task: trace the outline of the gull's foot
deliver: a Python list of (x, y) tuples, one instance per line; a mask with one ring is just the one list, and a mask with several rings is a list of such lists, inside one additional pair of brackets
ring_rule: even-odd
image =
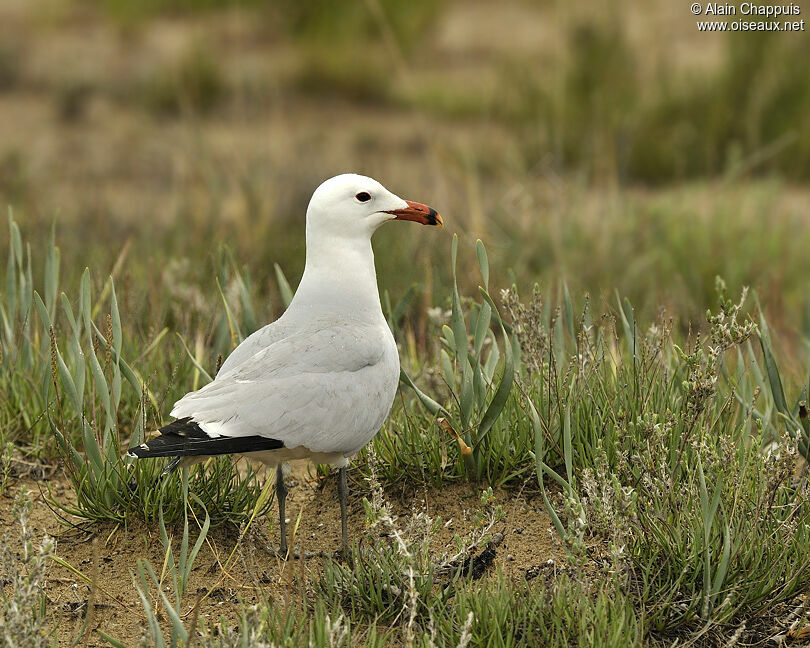
[(327, 555), (334, 561), (340, 563), (346, 564), (352, 566), (354, 559), (354, 554), (350, 547), (344, 546)]

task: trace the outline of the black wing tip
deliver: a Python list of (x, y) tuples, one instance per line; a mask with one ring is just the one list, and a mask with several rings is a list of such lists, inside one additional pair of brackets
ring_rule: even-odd
[(143, 443), (128, 450), (127, 455), (128, 457), (137, 458), (144, 458), (150, 456), (149, 453), (150, 449), (147, 443)]
[[(137, 459), (161, 457), (166, 455), (150, 454), (148, 446), (145, 444), (131, 449), (126, 453), (126, 456)], [(182, 460), (183, 456), (175, 456), (164, 468), (160, 473), (160, 477), (164, 477), (174, 471), (179, 465)]]
[(132, 448), (128, 451), (128, 456), (140, 458), (175, 456), (187, 454), (200, 454), (184, 452), (184, 449), (190, 446), (198, 446), (212, 439), (190, 416), (176, 420), (158, 429), (158, 435), (139, 445)]
[(128, 455), (135, 458), (164, 457), (202, 456), (246, 453), (280, 449), (285, 447), (281, 440), (255, 435), (242, 437), (210, 436), (190, 417), (176, 420), (159, 429), (160, 435), (129, 450)]
[(194, 438), (210, 438), (210, 436), (201, 428), (199, 424), (190, 417), (186, 417), (175, 420), (157, 430), (162, 434), (176, 434), (182, 436), (188, 436)]

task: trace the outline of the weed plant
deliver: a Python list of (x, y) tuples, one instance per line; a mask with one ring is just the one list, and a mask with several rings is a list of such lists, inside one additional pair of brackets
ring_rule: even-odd
[[(353, 627), (373, 628), (363, 636), (372, 645), (392, 633), (408, 645), (475, 645), (511, 623), (519, 645), (563, 645), (571, 641), (614, 644), (621, 635), (638, 642), (681, 635), (722, 637), (729, 627), (736, 632), (779, 603), (791, 601), (810, 585), (806, 460), (808, 449), (807, 381), (799, 391), (781, 369), (768, 323), (755, 300), (731, 299), (721, 279), (716, 285), (718, 303), (699, 332), (687, 337), (677, 332), (664, 312), (649, 327), (639, 323), (629, 300), (617, 298), (615, 310), (595, 315), (587, 298), (577, 302), (562, 282), (552, 295), (537, 289), (523, 302), (514, 286), (494, 300), (489, 291), (489, 263), (483, 244), (475, 246), (482, 286), (475, 299), (461, 295), (457, 282), (444, 309), (435, 314), (435, 344), (427, 355), (418, 353), (403, 321), (412, 296), (384, 308), (404, 357), (403, 391), (390, 420), (357, 462), (370, 482), (367, 506), (369, 530), (348, 564), (328, 563), (312, 589), (316, 602), (341, 609), (344, 617), (283, 617), (261, 608), (246, 615), (264, 620), (265, 636), (347, 638)], [(42, 294), (33, 290), (33, 275), (15, 223), (11, 220), (12, 246), (3, 296), (3, 379), (14, 410), (35, 402), (55, 438), (78, 498), (64, 510), (86, 518), (125, 521), (134, 516), (165, 523), (186, 521), (179, 560), (163, 532), (169, 564), (176, 566), (178, 593), (190, 560), (187, 510), (199, 519), (249, 521), (269, 509), (269, 490), (261, 491), (255, 475), (240, 476), (224, 458), (189, 475), (188, 497), (178, 476), (154, 489), (161, 462), (130, 462), (121, 457), (158, 415), (160, 404), (141, 378), (120, 312), (112, 280), (94, 301), (89, 271), (82, 275), (77, 304), (58, 292), (58, 251), (50, 244)], [(418, 515), (404, 525), (391, 515), (380, 486), (402, 481), (440, 485), (449, 479), (539, 491), (570, 556), (565, 571), (540, 588), (496, 576), (481, 584), (457, 566), (483, 542), (491, 526), (472, 540), (460, 540), (456, 553), (437, 554), (430, 548), (437, 521)], [(198, 385), (211, 378), (201, 358), (244, 337), (257, 323), (249, 281), (238, 274), (222, 292), (222, 309), (207, 343), (185, 344), (183, 379)], [(143, 565), (138, 577), (141, 590), (163, 583), (166, 577)], [(170, 644), (192, 633), (180, 616)], [(504, 619), (520, 596), (529, 602), (522, 614)], [(288, 300), (292, 289), (278, 268), (279, 291)], [(454, 239), (450, 257), (455, 263), (459, 244)], [(581, 607), (562, 609), (575, 597)], [(122, 434), (125, 413), (132, 430)], [(167, 600), (175, 614), (181, 603)]]
[[(161, 421), (158, 398), (149, 388), (141, 373), (124, 356), (137, 353), (137, 343), (126, 338), (112, 278), (105, 283), (98, 301), (93, 299), (90, 271), (86, 269), (81, 278), (77, 305), (59, 288), (59, 252), (52, 235), (45, 261), (42, 295), (35, 290), (30, 249), (24, 257), (19, 225), (9, 218), (10, 244), (4, 291), (0, 295), (0, 347), (3, 351), (0, 379), (4, 403), (0, 443), (12, 442), (34, 455), (59, 455), (76, 494), (75, 504), (52, 500), (52, 504), (66, 513), (90, 520), (110, 520), (120, 523), (137, 518), (155, 522), (160, 511), (159, 502), (166, 501), (164, 516), (172, 523), (182, 520), (184, 508), (179, 474), (161, 477), (162, 464), (152, 461), (133, 461), (124, 454)], [(220, 458), (192, 471), (190, 487), (215, 524), (229, 521), (238, 524), (250, 516), (262, 490), (256, 473), (249, 467), (241, 472), (228, 458)], [(232, 308), (226, 306), (213, 342), (228, 345), (254, 326), (252, 313), (237, 321)], [(190, 350), (183, 376), (190, 385), (210, 378)], [(160, 333), (138, 356), (152, 357), (165, 337)], [(245, 281), (239, 276), (237, 292), (246, 290)]]
[[(602, 336), (584, 323), (577, 338), (577, 352), (563, 372), (553, 370), (557, 354), (551, 349), (542, 365), (540, 384), (526, 390), (535, 430), (538, 472), (560, 485), (561, 517), (548, 507), (573, 554), (583, 556), (588, 536), (604, 541), (605, 561), (611, 572), (627, 575), (622, 589), (637, 598), (636, 605), (644, 609), (648, 632), (669, 633), (703, 625), (702, 632), (756, 615), (802, 591), (810, 581), (810, 562), (798, 548), (807, 542), (810, 514), (806, 503), (807, 477), (796, 479), (797, 449), (804, 442), (802, 428), (785, 405), (763, 317), (758, 332), (768, 373), (762, 371), (749, 339), (757, 328), (744, 312), (745, 293), (738, 303), (727, 298), (724, 284), (718, 280), (719, 311), (708, 316), (709, 342), (704, 346), (698, 339), (686, 352), (668, 338), (672, 332), (665, 320), (640, 335), (627, 301), (619, 311), (624, 337), (621, 343), (615, 334)], [(533, 343), (553, 347), (553, 329)], [(515, 308), (518, 321), (529, 311)], [(752, 538), (770, 538), (766, 543), (752, 542)], [(548, 467), (559, 462), (561, 471)]]
[(365, 500), (367, 529), (349, 564), (327, 563), (319, 580), (314, 584), (315, 601), (333, 601), (356, 625), (372, 623), (389, 628), (389, 640), (399, 640), (404, 646), (558, 646), (581, 645), (610, 646), (641, 646), (644, 635), (643, 620), (633, 608), (633, 600), (618, 585), (619, 579), (555, 574), (555, 566), (548, 564), (550, 581), (512, 580), (497, 572), (484, 577), (465, 567), (491, 542), (498, 542), (496, 529), (502, 512), (492, 504), (492, 490), (484, 491), (479, 511), (472, 516), (473, 524), (464, 538), (456, 538), (454, 551), (436, 550), (435, 535), (441, 523), (418, 510), (404, 520), (394, 517), (379, 482), (375, 482), (377, 461), (372, 453), (369, 475), (371, 499)]
[[(360, 543), (347, 563), (328, 561), (313, 582), (298, 582), (306, 593), (304, 609), (265, 601), (244, 611), (236, 628), (223, 620), (211, 627), (199, 627), (198, 644), (211, 647), (274, 646), (383, 646), (393, 644), (428, 648), (481, 646), (510, 647), (587, 645), (602, 646), (642, 646), (643, 625), (629, 598), (614, 586), (617, 579), (578, 579), (560, 573), (550, 582), (513, 581), (498, 573), (480, 580), (464, 567), (495, 535), (492, 530), (500, 519), (500, 509), (492, 504), (492, 490), (482, 493), (481, 508), (472, 518), (474, 523), (464, 538), (458, 538), (454, 551), (436, 550), (436, 534), (442, 523), (417, 510), (405, 519), (396, 518), (376, 476), (377, 459), (372, 456), (368, 499), (364, 500), (367, 526)], [(171, 610), (166, 613), (171, 620), (171, 639), (165, 639), (156, 621), (155, 605), (146, 595), (141, 597), (150, 625), (142, 645), (183, 646), (199, 619), (193, 612), (183, 618)], [(173, 580), (179, 564), (167, 557), (167, 580)], [(178, 609), (161, 594), (162, 609)]]
[(13, 550), (7, 531), (0, 545), (0, 635), (5, 647), (46, 648), (57, 644), (57, 638), (51, 625), (47, 609), (47, 566), (49, 559), (55, 552), (55, 541), (46, 535), (39, 544), (35, 542), (30, 524), (31, 500), (24, 490), (16, 497), (12, 513), (19, 526), (20, 552)]
[[(717, 280), (719, 308), (707, 315), (707, 333), (676, 344), (671, 321), (663, 313), (653, 326), (640, 328), (629, 300), (618, 300), (616, 313), (593, 317), (587, 298), (577, 309), (563, 284), (560, 307), (550, 307), (537, 289), (529, 303), (522, 303), (513, 289), (500, 296), (512, 325), (504, 324), (499, 336), (490, 330), (492, 350), (512, 337), (520, 344), (521, 354), (512, 356), (512, 367), (502, 360), (493, 374), (486, 373), (486, 359), (468, 355), (468, 369), (493, 378), (484, 382), (488, 399), (511, 371), (516, 385), (500, 409), (492, 431), (504, 430), (497, 444), (481, 444), (465, 458), (466, 447), (475, 445), (475, 427), (459, 423), (459, 440), (438, 430), (433, 415), (464, 411), (464, 373), (448, 363), (448, 340), (463, 340), (479, 349), (475, 323), (483, 310), (480, 304), (469, 307), (469, 329), (462, 328), (456, 295), (433, 372), (423, 365), (424, 376), (444, 375), (448, 396), (440, 403), (416, 388), (418, 407), (402, 406), (371, 446), (384, 457), (383, 478), (397, 481), (403, 473), (414, 479), (421, 473), (436, 481), (464, 478), (498, 484), (521, 484), (535, 468), (548, 510), (576, 565), (589, 564), (589, 543), (600, 543), (599, 567), (624, 576), (616, 590), (645, 612), (645, 631), (663, 635), (703, 626), (703, 633), (763, 613), (771, 606), (797, 596), (810, 582), (810, 561), (800, 547), (810, 540), (805, 459), (808, 445), (806, 387), (791, 401), (786, 395), (765, 317), (759, 311), (756, 322), (746, 309), (746, 293), (737, 301), (730, 300), (724, 282)], [(752, 538), (770, 538), (766, 544)]]

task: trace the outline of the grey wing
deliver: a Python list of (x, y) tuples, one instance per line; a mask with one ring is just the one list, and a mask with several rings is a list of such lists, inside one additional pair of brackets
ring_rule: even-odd
[(223, 375), (233, 370), (263, 349), (291, 335), (294, 331), (286, 324), (283, 317), (259, 329), (249, 336), (238, 345), (225, 360), (220, 368), (218, 375)]
[(233, 370), (197, 391), (188, 394), (175, 404), (172, 416), (193, 418), (210, 435), (235, 436), (263, 435), (281, 440), (286, 447), (303, 446), (316, 452), (354, 452), (364, 445), (379, 428), (389, 411), (395, 394), (398, 376), (398, 358), (396, 352), (376, 330), (338, 328), (290, 336), (260, 351)]

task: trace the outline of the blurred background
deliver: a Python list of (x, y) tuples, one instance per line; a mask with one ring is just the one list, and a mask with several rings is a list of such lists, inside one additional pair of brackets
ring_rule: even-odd
[(525, 295), (536, 280), (553, 296), (565, 281), (574, 295), (588, 293), (599, 309), (625, 296), (651, 317), (663, 305), (681, 326), (701, 326), (706, 308), (714, 302), (715, 275), (723, 275), (732, 292), (747, 284), (756, 290), (774, 325), (797, 339), (810, 332), (810, 44), (807, 33), (700, 33), (686, 3), (615, 0), (606, 3), (514, 0), (277, 0), (1, 0), (0, 5), (0, 204), (10, 206), (28, 241), (42, 251), (55, 221), (65, 276), (76, 276), (89, 265), (99, 286), (113, 272), (128, 304), (175, 296), (187, 318), (219, 298), (212, 279), (225, 243), (238, 264), (248, 268), (252, 290), (268, 304), (268, 317), (280, 313), (273, 263), (279, 263), (294, 286), (303, 268), (305, 207), (314, 188), (328, 176), (348, 171), (372, 175), (401, 196), (435, 206), (445, 218), (445, 231), (392, 223), (375, 236), (379, 280), (395, 303), (416, 282), (424, 306), (445, 306), (451, 274), (449, 255), (451, 233), (460, 234), (459, 280), (470, 294), (480, 280), (473, 248), (476, 237), (488, 245), (493, 288), (516, 284)]

